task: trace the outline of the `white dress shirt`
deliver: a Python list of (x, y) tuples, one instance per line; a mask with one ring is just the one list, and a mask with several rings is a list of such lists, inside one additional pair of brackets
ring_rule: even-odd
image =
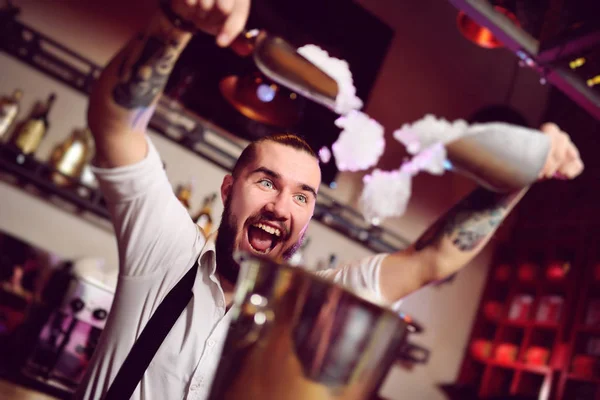
[[(120, 261), (118, 282), (114, 300), (104, 331), (75, 398), (80, 399), (99, 399), (107, 391), (135, 341), (161, 302), (171, 289), (199, 258), (199, 268), (193, 288), (193, 297), (165, 339), (145, 373), (132, 398), (147, 400), (184, 399), (197, 400), (206, 398), (215, 372), (229, 323), (229, 315), (225, 313), (225, 299), (216, 271), (214, 234), (206, 240), (174, 194), (157, 151), (148, 137), (148, 153), (145, 159), (133, 165), (109, 169), (93, 168), (109, 208), (116, 235)], [(379, 282), (379, 266), (385, 254), (372, 256), (343, 267), (320, 273), (339, 283), (358, 291), (367, 292), (380, 299)]]

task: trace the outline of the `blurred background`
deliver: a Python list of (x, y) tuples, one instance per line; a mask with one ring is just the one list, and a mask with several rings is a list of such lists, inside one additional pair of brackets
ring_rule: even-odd
[[(451, 120), (487, 121), (503, 120), (535, 128), (551, 120), (572, 135), (587, 169), (576, 181), (537, 183), (479, 257), (449, 281), (425, 288), (403, 300), (401, 309), (423, 324), (426, 331), (410, 340), (426, 356), (424, 360), (401, 354), (378, 393), (381, 399), (600, 399), (600, 277), (598, 189), (599, 158), (595, 153), (600, 132), (600, 35), (597, 0), (420, 0), (341, 0), (290, 2), (254, 0), (248, 28), (264, 28), (298, 46), (315, 43), (334, 56), (348, 61), (367, 113), (386, 127), (387, 148), (378, 168), (397, 169), (406, 152), (392, 137), (392, 131), (429, 113)], [(4, 355), (0, 361), (0, 398), (67, 398), (80, 381), (111, 304), (119, 258), (103, 201), (88, 167), (94, 150), (86, 125), (87, 96), (91, 85), (111, 56), (156, 12), (156, 1), (18, 0), (1, 4), (0, 106), (0, 346)], [(174, 70), (150, 130), (177, 195), (190, 211), (190, 216), (207, 231), (218, 227), (222, 206), (216, 194), (223, 178), (248, 140), (286, 129), (303, 135), (316, 150), (332, 144), (340, 133), (333, 124), (335, 115), (262, 76), (250, 60), (213, 46), (211, 38), (198, 34), (188, 46)], [(373, 253), (405, 248), (451, 206), (475, 187), (471, 181), (456, 175), (418, 175), (413, 184), (413, 194), (406, 214), (373, 227), (356, 212), (364, 174), (339, 172), (332, 161), (324, 166), (321, 197), (305, 246), (295, 261), (326, 268)]]

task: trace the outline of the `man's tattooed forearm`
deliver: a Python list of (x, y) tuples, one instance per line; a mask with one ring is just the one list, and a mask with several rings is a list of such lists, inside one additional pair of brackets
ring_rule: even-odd
[(494, 207), (485, 210), (477, 211), (466, 210), (457, 212), (448, 221), (444, 228), (444, 233), (452, 239), (454, 245), (462, 251), (469, 251), (474, 249), (481, 244), (482, 241), (495, 232), (503, 220), (507, 213), (505, 204), (500, 203)]
[(453, 207), (449, 212), (426, 231), (416, 242), (415, 249), (420, 250), (445, 237), (451, 240), (454, 245), (462, 251), (469, 251), (476, 248), (498, 228), (508, 213), (511, 203), (515, 196), (514, 194), (502, 195), (479, 188)]
[(177, 59), (180, 45), (176, 40), (160, 37), (156, 35), (151, 35), (146, 37), (141, 36), (136, 39), (142, 43), (134, 43), (125, 57), (119, 69), (119, 81), (113, 90), (113, 98), (116, 103), (128, 109), (143, 107), (148, 107), (165, 86), (171, 71)]

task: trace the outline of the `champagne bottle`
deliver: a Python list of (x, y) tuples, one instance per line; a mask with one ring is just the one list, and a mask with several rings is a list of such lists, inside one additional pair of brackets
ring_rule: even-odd
[(5, 96), (0, 99), (0, 139), (5, 135), (6, 135), (13, 124), (19, 111), (20, 106), (20, 102), (23, 93), (20, 89), (16, 89), (11, 96)]
[(19, 128), (11, 138), (11, 143), (19, 149), (22, 153), (26, 155), (34, 153), (37, 149), (42, 140), (46, 134), (49, 127), (48, 115), (56, 98), (55, 94), (51, 92), (45, 104), (40, 104), (36, 107), (31, 115)]
[(74, 182), (67, 177), (78, 179), (81, 177), (84, 167), (92, 158), (94, 151), (94, 145), (90, 130), (86, 129), (77, 129), (64, 141), (55, 147), (50, 158), (50, 163), (58, 172), (52, 172), (52, 181), (59, 186), (72, 186)]
[(190, 201), (192, 194), (193, 189), (193, 185), (190, 183), (187, 184), (178, 186), (176, 192), (176, 196), (188, 211), (190, 210)]
[(214, 193), (205, 198), (202, 207), (195, 217), (193, 218), (195, 223), (200, 227), (205, 236), (208, 236), (211, 232), (213, 220), (212, 217), (212, 207), (215, 200), (218, 194)]

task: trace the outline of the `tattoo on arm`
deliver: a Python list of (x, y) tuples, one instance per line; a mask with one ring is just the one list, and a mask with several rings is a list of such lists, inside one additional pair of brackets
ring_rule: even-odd
[(154, 33), (147, 36), (140, 35), (134, 40), (119, 69), (119, 81), (113, 89), (113, 100), (121, 106), (128, 109), (143, 108), (150, 106), (156, 97), (163, 89), (166, 84), (180, 51), (181, 44), (176, 40), (163, 33)]
[(494, 193), (479, 187), (454, 207), (426, 231), (417, 241), (415, 245), (416, 250), (420, 250), (435, 243), (445, 237), (451, 240), (455, 247), (464, 252), (473, 250), (494, 233), (507, 215), (516, 199), (520, 197), (519, 193), (505, 194)]

